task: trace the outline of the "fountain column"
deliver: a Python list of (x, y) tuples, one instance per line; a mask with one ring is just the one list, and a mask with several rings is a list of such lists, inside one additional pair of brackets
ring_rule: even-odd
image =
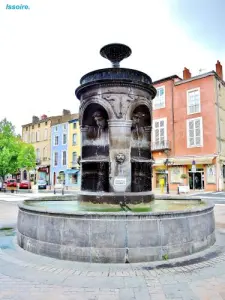
[(132, 121), (130, 120), (116, 119), (114, 120), (108, 120), (109, 132), (110, 158), (110, 163), (109, 184), (110, 192), (131, 192), (131, 172), (130, 151), (131, 129)]

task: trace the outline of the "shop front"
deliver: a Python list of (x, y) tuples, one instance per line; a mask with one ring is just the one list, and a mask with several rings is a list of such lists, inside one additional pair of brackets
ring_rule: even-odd
[(49, 177), (50, 171), (50, 166), (40, 166), (39, 168), (38, 166), (36, 180), (45, 180), (49, 186), (50, 183), (50, 179)]
[[(198, 190), (213, 191), (222, 190), (219, 186), (219, 177), (225, 178), (225, 168), (218, 166), (216, 162), (216, 156), (206, 156), (204, 157), (198, 157), (178, 158), (170, 157), (171, 164), (168, 168), (169, 186), (170, 190), (177, 190), (179, 185), (188, 185), (190, 190)], [(166, 173), (166, 167), (164, 164), (164, 160), (159, 160), (158, 158), (153, 166), (153, 188), (160, 188), (160, 178), (165, 178), (165, 183), (167, 178)], [(193, 161), (195, 165), (195, 168), (193, 168)]]

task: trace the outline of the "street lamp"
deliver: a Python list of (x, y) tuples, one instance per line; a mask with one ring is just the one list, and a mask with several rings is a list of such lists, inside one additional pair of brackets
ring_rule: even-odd
[(168, 195), (169, 193), (169, 178), (168, 169), (169, 165), (173, 165), (174, 162), (169, 160), (169, 158), (170, 150), (166, 149), (165, 151), (164, 149), (164, 153), (165, 153), (167, 157), (165, 161), (164, 160), (164, 164), (166, 167), (166, 175), (167, 173), (166, 180), (166, 191)]

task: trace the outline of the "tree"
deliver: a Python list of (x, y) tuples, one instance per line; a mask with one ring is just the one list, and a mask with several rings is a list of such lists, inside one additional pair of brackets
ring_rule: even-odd
[(0, 123), (0, 176), (3, 180), (6, 174), (13, 174), (17, 172), (21, 168), (27, 168), (29, 169), (35, 167), (35, 154), (34, 149), (32, 145), (26, 144), (21, 141), (20, 137), (15, 134), (15, 128), (12, 123), (4, 119)]
[(34, 168), (36, 164), (36, 158), (35, 151), (33, 145), (21, 142), (21, 149), (18, 156), (18, 164), (20, 168), (25, 168), (28, 170), (30, 170)]

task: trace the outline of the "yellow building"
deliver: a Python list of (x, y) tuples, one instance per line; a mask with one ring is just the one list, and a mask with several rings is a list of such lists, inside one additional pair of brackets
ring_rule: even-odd
[(47, 117), (46, 115), (42, 115), (40, 119), (36, 116), (33, 116), (32, 123), (26, 124), (22, 126), (22, 140), (33, 145), (35, 149), (36, 157), (36, 168), (33, 170), (21, 170), (21, 180), (25, 180), (28, 179), (34, 182), (40, 179), (46, 180), (48, 184), (51, 184), (50, 172), (51, 164), (51, 127), (56, 124), (64, 123), (75, 118), (77, 114), (73, 114), (68, 110), (63, 109), (62, 115), (56, 116)]
[(21, 170), (21, 180), (30, 179), (31, 181), (35, 181), (41, 179), (49, 181), (50, 167), (50, 162), (51, 140), (51, 118), (49, 118), (44, 114), (40, 119), (34, 115), (32, 119), (32, 123), (27, 124), (22, 126), (22, 140), (33, 145), (35, 149), (36, 157), (36, 169), (28, 171), (26, 170)]
[(80, 187), (80, 170), (78, 162), (78, 158), (80, 157), (81, 153), (81, 139), (79, 121), (79, 115), (76, 115), (76, 116), (73, 120), (69, 121), (69, 125), (68, 144), (68, 159), (67, 180), (66, 185), (67, 185), (76, 189)]

